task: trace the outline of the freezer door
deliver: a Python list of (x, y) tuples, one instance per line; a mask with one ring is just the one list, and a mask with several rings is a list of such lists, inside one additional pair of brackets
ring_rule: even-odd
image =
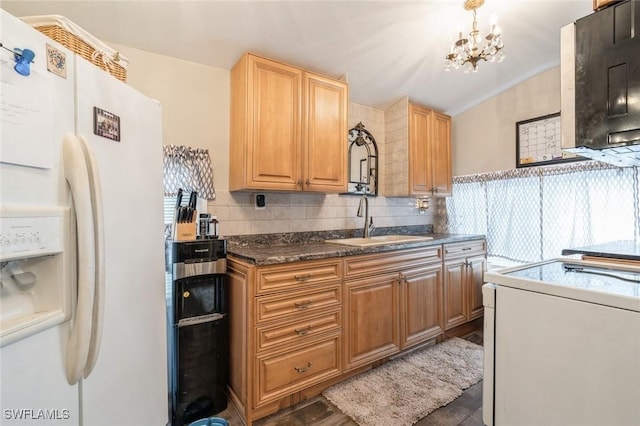
[[(74, 128), (74, 101), (73, 97), (74, 77), (74, 58), (71, 52), (0, 8), (0, 40), (5, 48), (31, 49), (36, 54), (29, 77), (20, 75), (13, 70), (14, 61), (13, 54), (3, 49), (0, 55), (0, 170), (0, 203), (5, 211), (10, 207), (33, 212), (46, 206), (64, 209), (68, 204), (65, 181), (60, 169), (62, 136)], [(64, 356), (69, 327), (63, 316), (57, 321), (62, 323), (0, 347), (0, 424), (19, 424), (23, 425), (53, 423), (64, 425), (75, 425), (79, 424), (78, 387), (67, 384), (64, 368)], [(63, 267), (66, 278), (60, 278), (51, 270), (34, 270), (39, 284), (46, 283), (49, 291), (58, 286), (62, 289), (74, 266), (68, 261), (76, 255), (68, 243), (65, 235), (64, 254), (57, 254), (56, 258), (64, 257)], [(47, 46), (53, 47), (66, 56), (66, 78), (47, 70)], [(11, 304), (0, 299), (0, 314), (7, 314)], [(70, 294), (61, 294), (65, 304), (70, 303)], [(40, 268), (45, 263), (58, 261), (45, 259), (35, 268)]]
[(83, 424), (166, 424), (168, 420), (166, 341), (166, 314), (164, 273), (163, 196), (161, 110), (159, 104), (79, 57), (76, 67), (77, 83), (77, 135), (85, 138), (94, 155), (101, 181), (103, 213), (105, 274), (104, 311), (102, 341), (95, 368), (82, 384)]
[[(0, 49), (0, 200), (2, 205), (38, 206), (43, 205), (68, 205), (64, 178), (60, 170), (62, 135), (74, 130), (74, 82), (73, 67), (74, 57), (71, 52), (15, 17), (0, 9), (0, 40), (3, 46), (9, 49), (19, 48), (33, 50), (35, 55), (29, 76), (20, 75), (14, 69), (14, 58), (12, 53), (4, 49)], [(66, 77), (62, 77), (47, 70), (47, 49), (52, 54), (66, 55), (64, 61)]]

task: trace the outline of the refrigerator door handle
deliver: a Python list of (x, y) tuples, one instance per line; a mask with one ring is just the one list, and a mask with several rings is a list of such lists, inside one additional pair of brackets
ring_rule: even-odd
[(66, 134), (63, 141), (64, 174), (70, 188), (75, 209), (77, 233), (77, 299), (73, 325), (66, 349), (65, 366), (68, 383), (75, 384), (80, 379), (89, 354), (92, 328), (93, 305), (95, 296), (95, 277), (96, 273), (94, 252), (95, 248), (93, 217), (91, 210), (91, 196), (89, 188), (89, 179), (87, 167), (81, 145), (77, 138), (72, 134)]
[(102, 333), (104, 310), (105, 273), (104, 260), (104, 239), (102, 194), (100, 178), (96, 160), (90, 147), (85, 138), (81, 136), (79, 138), (83, 151), (87, 168), (89, 180), (89, 188), (91, 195), (91, 206), (93, 222), (95, 249), (94, 255), (95, 269), (94, 297), (91, 323), (92, 327), (89, 351), (83, 371), (84, 378), (88, 377), (95, 365), (99, 353)]

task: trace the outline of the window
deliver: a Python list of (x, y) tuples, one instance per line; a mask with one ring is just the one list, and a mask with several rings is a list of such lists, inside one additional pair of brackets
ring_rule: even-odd
[(447, 202), (448, 230), (457, 233), (478, 233), (487, 235), (488, 256), (518, 262), (532, 262), (559, 256), (564, 248), (577, 247), (624, 239), (634, 239), (639, 235), (638, 168), (617, 168), (597, 161), (576, 164), (513, 170), (453, 178), (453, 195)]
[[(176, 198), (179, 188), (185, 192), (180, 205), (187, 205), (191, 194), (193, 190), (198, 192), (198, 203), (197, 207), (200, 212), (205, 210), (201, 207), (206, 207), (206, 200), (215, 199), (215, 191), (213, 183), (213, 173), (208, 150), (185, 146), (163, 145), (164, 183), (164, 226), (165, 240), (171, 239), (176, 203)], [(167, 298), (171, 293), (171, 276), (170, 265), (166, 265), (165, 283)]]

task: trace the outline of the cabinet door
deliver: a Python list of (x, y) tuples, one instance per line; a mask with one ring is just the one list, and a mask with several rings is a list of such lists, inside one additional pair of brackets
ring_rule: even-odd
[(344, 329), (347, 334), (345, 341), (345, 369), (349, 369), (369, 363), (399, 351), (398, 295), (399, 279), (399, 274), (393, 273), (344, 282)]
[(308, 191), (335, 192), (345, 192), (347, 188), (347, 127), (348, 93), (346, 83), (310, 73), (305, 73), (305, 88), (306, 110), (304, 132), (304, 175), (303, 190)]
[(409, 195), (430, 195), (433, 186), (430, 145), (430, 140), (433, 111), (413, 104), (409, 104)]
[(432, 187), (436, 196), (446, 196), (451, 195), (452, 183), (451, 156), (451, 117), (440, 113), (435, 112), (434, 115), (432, 145), (431, 148), (431, 159), (433, 170), (433, 183)]
[(469, 296), (469, 308), (468, 319), (471, 320), (483, 316), (483, 302), (482, 295), (483, 275), (486, 268), (486, 257), (483, 255), (467, 258), (466, 283)]
[(296, 68), (255, 56), (249, 56), (249, 77), (248, 81), (249, 107), (247, 120), (248, 126), (248, 139), (246, 157), (247, 188), (266, 189), (300, 190), (302, 154), (301, 150), (302, 144), (301, 124), (302, 120), (302, 71)]
[(443, 332), (443, 277), (441, 264), (439, 262), (432, 265), (403, 272), (400, 299), (402, 304), (400, 310), (402, 315), (401, 322), (401, 347), (404, 348), (434, 338)]
[(449, 329), (465, 322), (466, 322), (467, 302), (467, 297), (465, 289), (466, 258), (448, 260), (444, 264), (445, 275), (444, 290), (444, 307), (445, 329)]

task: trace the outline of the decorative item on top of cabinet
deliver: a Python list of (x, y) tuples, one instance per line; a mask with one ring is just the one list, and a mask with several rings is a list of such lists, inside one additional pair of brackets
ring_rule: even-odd
[(607, 7), (613, 4), (621, 2), (623, 0), (593, 0), (593, 10), (596, 11)]
[(230, 177), (229, 181), (230, 191), (251, 190), (345, 192), (347, 188), (347, 135), (348, 87), (346, 83), (252, 54), (245, 53), (231, 71)]
[(452, 181), (451, 160), (451, 117), (423, 106), (411, 103), (407, 96), (385, 110), (385, 152), (387, 157), (385, 171), (385, 196), (451, 196)]
[(444, 325), (447, 330), (483, 316), (482, 288), (484, 271), (486, 270), (486, 243), (483, 239), (461, 243), (444, 244), (444, 271), (445, 275), (444, 296)]

